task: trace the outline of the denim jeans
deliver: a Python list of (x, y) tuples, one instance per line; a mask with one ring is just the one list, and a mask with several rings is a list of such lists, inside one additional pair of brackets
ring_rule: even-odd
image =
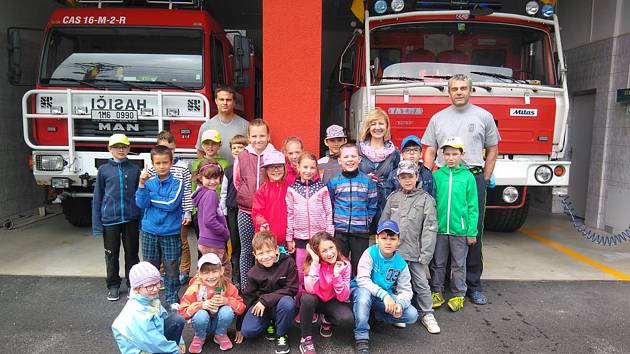
[(227, 331), (233, 320), (235, 315), (233, 310), (228, 304), (221, 307), (215, 315), (211, 315), (207, 310), (202, 309), (196, 312), (192, 319), (192, 326), (197, 337), (204, 339), (206, 338), (207, 334), (213, 333), (216, 335), (226, 335)]
[(389, 324), (398, 323), (404, 323), (411, 324), (416, 322), (418, 317), (418, 312), (413, 306), (409, 306), (403, 310), (403, 314), (400, 318), (396, 318), (390, 314), (385, 312), (385, 305), (378, 297), (374, 296), (365, 288), (357, 288), (352, 291), (353, 303), (353, 309), (355, 321), (355, 340), (369, 340), (369, 324), (370, 312), (373, 308), (375, 315), (375, 319)]
[(279, 336), (286, 334), (291, 325), (295, 315), (296, 309), (294, 299), (289, 296), (283, 296), (278, 302), (274, 308), (266, 308), (262, 316), (254, 316), (251, 311), (251, 306), (245, 314), (241, 329), (242, 335), (246, 338), (253, 338), (263, 333), (270, 323), (271, 319), (274, 320), (276, 331), (276, 335)]

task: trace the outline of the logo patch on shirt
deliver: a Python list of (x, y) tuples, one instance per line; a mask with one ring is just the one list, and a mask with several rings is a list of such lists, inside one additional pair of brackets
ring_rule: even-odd
[(474, 123), (470, 123), (468, 126), (468, 129), (469, 133), (474, 133), (475, 131), (475, 125)]

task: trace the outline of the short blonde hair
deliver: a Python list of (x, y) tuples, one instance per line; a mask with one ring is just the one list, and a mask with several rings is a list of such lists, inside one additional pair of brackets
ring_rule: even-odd
[(385, 142), (391, 140), (391, 131), (390, 122), (389, 118), (387, 114), (383, 109), (377, 107), (369, 112), (363, 121), (362, 125), (360, 129), (359, 141), (365, 141), (372, 137), (369, 131), (371, 124), (375, 121), (380, 119), (384, 119), (386, 126), (386, 131), (384, 137)]

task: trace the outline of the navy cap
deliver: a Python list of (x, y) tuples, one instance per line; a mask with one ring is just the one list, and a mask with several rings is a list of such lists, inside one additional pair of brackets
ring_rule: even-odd
[(384, 231), (388, 230), (394, 233), (394, 234), (398, 234), (400, 233), (399, 228), (396, 222), (392, 220), (384, 220), (379, 223), (377, 229), (377, 233), (380, 233), (379, 234)]
[(401, 145), (401, 150), (403, 150), (408, 143), (412, 142), (418, 145), (419, 146), (421, 146), (421, 139), (415, 135), (408, 135), (410, 136), (405, 137), (402, 142)]

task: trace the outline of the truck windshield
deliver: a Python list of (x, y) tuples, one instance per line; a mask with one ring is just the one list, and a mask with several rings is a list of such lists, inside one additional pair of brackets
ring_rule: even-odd
[(135, 82), (146, 84), (151, 87), (173, 87), (168, 83), (187, 88), (203, 88), (203, 82), (203, 34), (202, 30), (190, 29), (121, 27), (115, 28), (91, 27), (60, 28), (50, 29), (45, 43), (40, 80), (41, 84), (72, 86), (87, 82), (103, 87), (128, 87)]
[(370, 36), (371, 43), (370, 50), (371, 63), (379, 66), (376, 81), (382, 83), (400, 78), (415, 79), (419, 78), (427, 82), (444, 80), (457, 73), (469, 74), (474, 82), (489, 82), (522, 83), (552, 85), (556, 84), (552, 55), (548, 36), (542, 31), (530, 28), (510, 25), (462, 22), (413, 23), (382, 26), (372, 30)]

